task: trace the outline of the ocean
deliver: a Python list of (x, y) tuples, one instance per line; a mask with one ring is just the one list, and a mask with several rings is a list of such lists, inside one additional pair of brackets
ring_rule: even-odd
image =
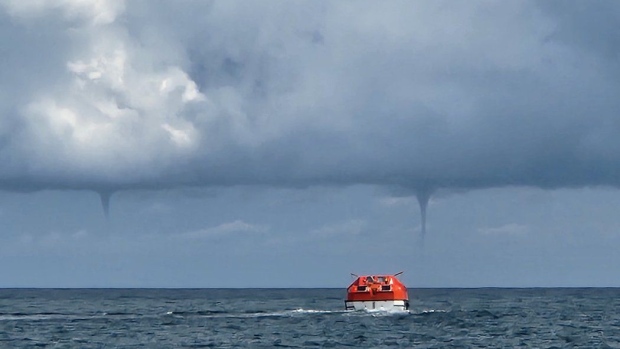
[(412, 309), (402, 313), (344, 311), (345, 289), (0, 289), (0, 348), (345, 348), (620, 348), (620, 289), (609, 288), (565, 289), (546, 288), (532, 289), (489, 289), (409, 289)]

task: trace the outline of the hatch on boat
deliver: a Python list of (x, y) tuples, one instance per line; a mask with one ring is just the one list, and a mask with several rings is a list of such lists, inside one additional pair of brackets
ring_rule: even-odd
[(345, 310), (409, 310), (409, 303), (407, 289), (397, 277), (403, 272), (392, 275), (368, 275), (360, 276), (352, 274), (357, 277), (347, 289), (347, 297), (345, 301)]

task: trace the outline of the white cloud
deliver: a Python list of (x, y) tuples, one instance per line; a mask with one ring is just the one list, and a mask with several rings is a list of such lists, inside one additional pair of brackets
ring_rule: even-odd
[(382, 206), (390, 207), (399, 206), (404, 206), (417, 205), (416, 198), (412, 196), (408, 196), (406, 197), (388, 197), (380, 199), (379, 202)]
[[(57, 173), (60, 164), (78, 176), (115, 178), (124, 177), (132, 181), (149, 173), (154, 176), (198, 145), (201, 138), (193, 121), (185, 118), (183, 109), (190, 104), (203, 102), (205, 98), (188, 75), (172, 62), (165, 64), (158, 62), (158, 48), (141, 46), (126, 34), (120, 25), (112, 24), (105, 27), (84, 27), (83, 41), (65, 66), (69, 78), (34, 96), (27, 106), (21, 108), (26, 127), (21, 135), (24, 142), (16, 144), (32, 161), (40, 173)], [(105, 5), (98, 2), (91, 5), (98, 8)], [(87, 2), (75, 2), (74, 6), (83, 5)]]
[(44, 16), (51, 11), (60, 10), (69, 19), (79, 18), (89, 20), (95, 25), (106, 24), (113, 22), (119, 14), (123, 12), (125, 8), (125, 0), (0, 0), (0, 5), (4, 6), (8, 12), (13, 15), (27, 18)]
[(76, 239), (84, 239), (88, 237), (90, 235), (88, 231), (84, 229), (81, 229), (72, 234), (72, 237)]
[(62, 250), (66, 248), (79, 248), (76, 244), (83, 242), (92, 243), (93, 236), (85, 229), (80, 229), (76, 231), (58, 231), (54, 230), (45, 232), (40, 234), (23, 233), (7, 239), (3, 242), (9, 249), (13, 253), (31, 253), (42, 250), (50, 251), (55, 250)]
[(338, 236), (356, 236), (361, 234), (367, 225), (367, 224), (364, 220), (356, 219), (352, 219), (352, 220), (326, 225), (320, 228), (313, 230), (309, 232), (309, 236), (320, 237), (324, 237), (326, 238)]
[(269, 229), (265, 226), (250, 224), (240, 220), (235, 221), (221, 224), (217, 226), (189, 232), (178, 235), (179, 237), (189, 239), (205, 239), (227, 237), (235, 237), (241, 235), (248, 235), (261, 234), (266, 232)]
[(521, 236), (529, 234), (530, 230), (529, 226), (513, 223), (509, 223), (511, 224), (506, 224), (501, 226), (495, 227), (489, 227), (477, 229), (479, 233), (484, 235), (499, 236)]

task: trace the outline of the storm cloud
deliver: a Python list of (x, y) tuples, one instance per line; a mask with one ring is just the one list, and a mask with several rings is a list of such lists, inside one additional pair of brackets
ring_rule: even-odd
[(366, 184), (400, 188), (418, 197), (423, 208), (433, 190), (525, 186), (553, 188), (620, 185), (620, 50), (620, 3), (480, 2), (405, 1), (305, 2), (267, 1), (77, 1), (0, 0), (0, 162), (0, 189), (18, 191), (81, 189), (100, 192), (107, 211), (110, 192), (128, 189), (155, 189), (188, 186), (258, 185), (288, 187)]

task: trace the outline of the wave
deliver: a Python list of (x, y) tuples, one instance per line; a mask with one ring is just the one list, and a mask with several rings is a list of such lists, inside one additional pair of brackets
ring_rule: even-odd
[(345, 313), (345, 310), (331, 310), (309, 309), (297, 308), (297, 309), (277, 311), (249, 310), (240, 312), (216, 311), (201, 311), (189, 312), (167, 311), (164, 316), (192, 317), (221, 318), (248, 318), (271, 317), (290, 317), (304, 315), (327, 314), (332, 314)]
[(346, 312), (343, 310), (339, 311), (327, 310), (317, 310), (309, 309), (307, 310), (302, 308), (298, 308), (298, 309), (292, 311), (293, 313), (308, 314), (324, 314), (337, 313), (341, 313)]
[[(162, 313), (120, 312), (78, 313), (0, 313), (0, 321), (52, 321), (59, 320), (80, 321), (107, 318), (155, 318), (159, 317), (182, 318), (189, 318), (193, 317), (206, 318), (268, 318), (287, 317), (310, 316), (340, 315), (349, 316), (382, 316), (410, 314), (410, 312), (396, 309), (390, 310), (383, 310), (379, 309), (354, 311), (340, 310), (316, 309), (310, 309), (299, 308), (295, 309), (291, 309), (271, 311), (259, 310), (232, 311), (216, 310), (184, 311), (178, 311), (170, 310)], [(440, 310), (425, 310), (420, 313), (414, 314), (424, 314), (434, 312), (443, 312)]]
[(441, 313), (446, 313), (450, 311), (439, 309), (426, 309), (415, 313), (416, 314), (424, 314)]
[(33, 321), (66, 320), (76, 321), (81, 320), (87, 320), (102, 316), (101, 314), (93, 316), (94, 315), (76, 314), (48, 313), (12, 313), (10, 314), (0, 314), (0, 322), (7, 321)]
[(396, 316), (411, 315), (411, 312), (409, 310), (395, 309), (361, 309), (363, 310), (347, 311), (346, 310), (345, 315), (350, 316), (370, 316), (374, 317), (387, 316)]

